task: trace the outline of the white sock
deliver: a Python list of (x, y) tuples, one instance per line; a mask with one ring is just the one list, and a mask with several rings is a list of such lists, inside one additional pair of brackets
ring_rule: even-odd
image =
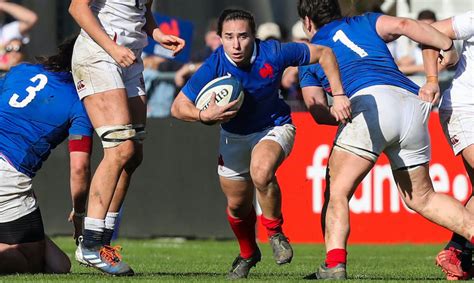
[(105, 227), (105, 220), (103, 219), (99, 219), (87, 217), (85, 217), (84, 222), (84, 229), (89, 230), (101, 232), (103, 232)]
[(114, 230), (116, 221), (119, 215), (119, 212), (108, 212), (106, 216), (105, 223), (105, 228), (107, 229)]

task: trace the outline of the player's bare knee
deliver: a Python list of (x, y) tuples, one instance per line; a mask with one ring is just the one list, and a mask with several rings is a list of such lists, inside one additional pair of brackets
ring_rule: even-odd
[(256, 164), (258, 165), (252, 165), (250, 171), (251, 177), (255, 187), (260, 191), (262, 191), (268, 190), (267, 189), (274, 179), (274, 174), (269, 166), (263, 165), (264, 164), (260, 165)]
[(71, 269), (71, 263), (69, 259), (67, 257), (67, 259), (58, 264), (57, 262), (54, 266), (50, 266), (48, 270), (47, 271), (48, 273), (57, 274), (65, 274), (70, 273)]
[(413, 192), (412, 194), (408, 194), (403, 197), (404, 200), (408, 208), (412, 209), (413, 210), (418, 213), (423, 214), (423, 210), (427, 207), (432, 198), (436, 193), (434, 191), (431, 186), (431, 189), (429, 188), (424, 189), (419, 192)]

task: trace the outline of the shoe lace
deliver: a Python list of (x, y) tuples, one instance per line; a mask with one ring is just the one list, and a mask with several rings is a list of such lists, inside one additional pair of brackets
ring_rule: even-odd
[(104, 245), (100, 250), (100, 254), (101, 258), (105, 259), (106, 261), (112, 265), (115, 265), (121, 261), (122, 257), (119, 252), (122, 249), (121, 246), (113, 246)]

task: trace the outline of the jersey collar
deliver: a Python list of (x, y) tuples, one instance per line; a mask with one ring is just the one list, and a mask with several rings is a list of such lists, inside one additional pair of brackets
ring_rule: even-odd
[[(252, 56), (250, 61), (250, 65), (254, 63), (256, 59), (257, 55), (257, 45), (255, 41), (254, 43)], [(228, 61), (233, 65), (236, 67), (238, 67), (234, 61), (230, 58), (224, 50), (224, 52), (225, 56)]]

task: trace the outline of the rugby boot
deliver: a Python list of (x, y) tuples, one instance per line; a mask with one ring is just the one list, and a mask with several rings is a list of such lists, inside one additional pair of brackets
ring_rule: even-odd
[(305, 279), (312, 280), (343, 280), (347, 279), (346, 266), (346, 265), (341, 263), (335, 266), (336, 267), (329, 268), (323, 263), (318, 269), (316, 272), (305, 277)]
[(261, 261), (261, 253), (259, 249), (257, 247), (257, 249), (251, 257), (246, 259), (242, 258), (239, 254), (234, 261), (232, 265), (232, 267), (228, 274), (228, 279), (238, 279), (247, 278), (249, 272), (252, 267), (256, 266), (257, 263)]
[(83, 236), (79, 236), (76, 243), (77, 243), (77, 247), (75, 251), (75, 258), (78, 263), (82, 265), (89, 266), (90, 266), (88, 262), (83, 258), (82, 246), (81, 243), (83, 240)]
[(448, 248), (450, 249), (443, 250), (439, 252), (436, 258), (436, 265), (438, 265), (446, 275), (448, 280), (465, 280), (469, 278), (469, 272), (463, 271), (461, 264), (461, 255), (462, 251), (457, 249), (453, 247)]
[(274, 259), (278, 265), (282, 265), (291, 262), (293, 255), (293, 251), (291, 246), (287, 237), (281, 233), (277, 233), (270, 237), (269, 241), (273, 251), (273, 255)]
[(134, 275), (134, 271), (123, 261), (119, 252), (121, 248), (119, 246), (115, 247), (107, 246), (102, 246), (96, 249), (89, 249), (84, 246), (81, 238), (77, 249), (75, 257), (78, 262), (84, 261), (87, 266), (93, 267), (99, 270), (104, 273), (115, 276), (130, 276)]

